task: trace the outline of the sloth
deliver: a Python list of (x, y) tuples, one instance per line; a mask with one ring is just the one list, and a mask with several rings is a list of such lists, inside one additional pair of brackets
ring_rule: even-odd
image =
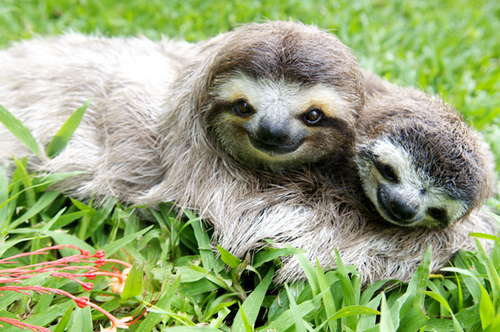
[[(221, 246), (240, 257), (269, 245), (278, 248), (289, 246), (305, 249), (307, 258), (314, 262), (316, 258), (323, 268), (335, 268), (334, 251), (338, 249), (344, 265), (356, 265), (364, 283), (385, 279), (409, 280), (419, 264), (428, 246), (432, 247), (431, 271), (435, 272), (448, 263), (459, 249), (472, 250), (476, 244), (468, 233), (475, 232), (494, 234), (498, 229), (498, 223), (480, 207), (491, 193), (494, 184), (492, 156), (486, 145), (475, 131), (466, 124), (457, 112), (438, 98), (414, 89), (397, 87), (365, 71), (366, 101), (359, 119), (356, 142), (352, 149), (337, 154), (321, 167), (308, 168), (282, 179), (281, 185), (263, 191), (260, 198), (253, 199), (257, 204), (237, 205), (237, 212), (225, 211), (224, 217), (213, 218), (216, 239)], [(296, 258), (284, 258), (276, 280), (283, 283), (305, 277)], [(274, 202), (265, 197), (275, 197)]]
[(386, 220), (400, 226), (415, 226), (442, 227), (468, 216), (471, 211), (481, 206), (491, 194), (494, 185), (492, 156), (486, 144), (473, 129), (469, 127), (458, 113), (439, 99), (410, 88), (401, 88), (384, 81), (377, 76), (367, 72), (364, 77), (368, 96), (362, 116), (359, 122), (355, 159), (364, 192), (381, 216)]
[(3, 128), (0, 129), (0, 161), (8, 163), (11, 154), (29, 158), (30, 169), (49, 172), (83, 171), (85, 173), (59, 183), (57, 188), (85, 201), (94, 195), (99, 203), (112, 196), (131, 205), (172, 200), (184, 208), (192, 208), (202, 211), (217, 199), (217, 191), (230, 190), (233, 196), (245, 199), (246, 193), (258, 187), (272, 185), (272, 175), (326, 159), (352, 145), (357, 115), (364, 102), (362, 73), (352, 52), (333, 35), (311, 26), (290, 22), (269, 22), (261, 24), (249, 24), (196, 45), (166, 40), (155, 42), (143, 39), (107, 39), (72, 34), (57, 38), (37, 39), (20, 43), (0, 52), (0, 103), (24, 122), (31, 130), (42, 147), (46, 146), (72, 112), (89, 98), (93, 99), (79, 127), (63, 152), (54, 158), (38, 160)]

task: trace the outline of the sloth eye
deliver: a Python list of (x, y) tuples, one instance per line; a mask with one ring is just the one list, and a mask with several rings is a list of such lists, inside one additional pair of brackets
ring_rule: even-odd
[(321, 109), (317, 108), (313, 108), (309, 110), (303, 117), (304, 122), (308, 125), (314, 125), (319, 123), (323, 118), (323, 113)]
[(246, 118), (250, 116), (250, 115), (254, 113), (254, 109), (253, 108), (247, 101), (243, 100), (238, 100), (235, 104), (232, 109), (234, 114), (242, 118)]
[(393, 182), (398, 180), (396, 172), (393, 167), (387, 164), (380, 164), (382, 165), (377, 165), (377, 169), (378, 169), (380, 173), (385, 179)]
[(446, 210), (442, 208), (437, 208), (433, 207), (435, 208), (430, 208), (427, 210), (427, 214), (434, 219), (440, 221), (446, 220), (447, 214)]

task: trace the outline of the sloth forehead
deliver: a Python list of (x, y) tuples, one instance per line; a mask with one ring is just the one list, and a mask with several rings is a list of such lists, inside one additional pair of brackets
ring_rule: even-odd
[(291, 112), (302, 112), (312, 107), (320, 108), (328, 117), (349, 117), (349, 112), (353, 111), (349, 102), (342, 98), (341, 94), (331, 86), (321, 83), (305, 86), (295, 82), (291, 82), (285, 79), (255, 78), (238, 72), (237, 74), (223, 79), (217, 82), (215, 90), (213, 93), (215, 98), (228, 102), (233, 102), (240, 99), (243, 99), (250, 103), (257, 111), (261, 110), (263, 111), (277, 105), (287, 106)]

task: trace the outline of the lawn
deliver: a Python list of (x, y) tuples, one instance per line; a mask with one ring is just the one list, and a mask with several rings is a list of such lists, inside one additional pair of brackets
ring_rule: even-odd
[[(111, 200), (98, 208), (46, 190), (52, 178), (40, 178), (27, 172), (21, 160), (12, 179), (0, 167), (0, 255), (2, 259), (52, 246), (70, 243), (93, 254), (100, 248), (109, 257), (127, 264), (105, 260), (94, 279), (68, 276), (51, 277), (47, 262), (65, 257), (71, 266), (90, 272), (99, 258), (72, 248), (50, 250), (47, 255), (19, 256), (15, 265), (0, 261), (0, 277), (3, 270), (39, 263), (43, 269), (21, 284), (27, 287), (41, 286), (61, 290), (68, 293), (17, 293), (0, 288), (0, 317), (7, 319), (21, 318), (26, 323), (47, 327), (52, 331), (92, 331), (110, 327), (110, 319), (99, 307), (119, 318), (133, 316), (131, 331), (192, 330), (205, 330), (346, 331), (500, 331), (500, 242), (494, 235), (488, 238), (496, 246), (490, 255), (479, 246), (477, 252), (459, 252), (446, 274), (429, 275), (427, 255), (410, 283), (395, 281), (374, 284), (362, 290), (355, 268), (340, 265), (336, 271), (324, 272), (303, 260), (303, 267), (309, 278), (308, 282), (278, 286), (272, 282), (273, 273), (280, 263), (275, 257), (285, 252), (262, 251), (250, 266), (220, 248), (217, 256), (209, 249), (210, 239), (203, 223), (189, 211), (181, 221), (172, 215), (168, 201), (157, 209), (124, 207)], [(163, 35), (195, 42), (209, 38), (245, 23), (269, 20), (297, 20), (330, 30), (353, 50), (361, 65), (398, 84), (417, 87), (440, 96), (461, 111), (469, 122), (484, 134), (498, 160), (500, 153), (500, 1), (385, 1), (381, 0), (339, 1), (239, 1), (135, 0), (124, 2), (108, 0), (1, 0), (0, 5), (0, 48), (25, 38), (56, 35), (69, 31), (115, 36), (142, 35), (158, 40)], [(0, 319), (1, 331), (21, 331)], [(116, 287), (124, 286), (121, 296), (110, 291), (109, 281)], [(125, 286), (121, 283), (123, 270), (132, 264)], [(65, 294), (89, 299), (92, 304), (75, 301)], [(487, 204), (496, 212), (500, 202), (493, 198)], [(53, 268), (75, 274), (61, 265)]]

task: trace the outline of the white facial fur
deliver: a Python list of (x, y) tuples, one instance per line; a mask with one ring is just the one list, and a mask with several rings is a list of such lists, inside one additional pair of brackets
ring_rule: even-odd
[[(369, 157), (365, 154), (359, 153), (356, 159), (364, 191), (382, 216), (391, 223), (406, 226), (442, 226), (452, 223), (464, 215), (467, 209), (463, 202), (451, 198), (445, 190), (434, 185), (435, 180), (416, 167), (411, 156), (411, 151), (407, 151), (400, 146), (395, 144), (388, 138), (367, 142), (358, 151), (369, 151)], [(406, 206), (411, 213), (403, 214), (398, 206)], [(441, 213), (445, 210), (445, 218), (439, 218), (436, 214), (436, 209)], [(426, 156), (417, 156), (423, 158)]]

